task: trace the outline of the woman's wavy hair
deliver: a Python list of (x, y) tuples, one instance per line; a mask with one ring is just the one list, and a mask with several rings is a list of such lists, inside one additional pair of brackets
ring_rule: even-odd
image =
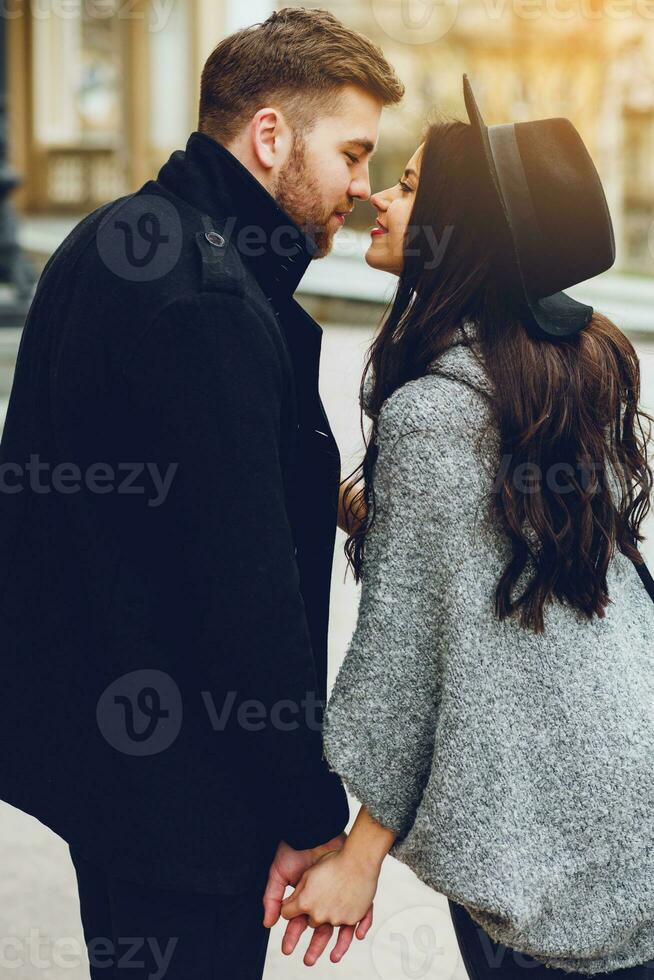
[[(523, 310), (507, 282), (514, 273), (512, 245), (489, 181), (478, 169), (471, 125), (443, 119), (430, 124), (425, 136), (420, 179), (405, 241), (405, 265), (393, 300), (367, 354), (360, 392), (362, 403), (368, 372), (373, 371), (367, 407), (373, 423), (367, 439), (362, 411), (361, 423), (365, 446), (364, 459), (344, 482), (343, 509), (350, 532), (344, 550), (357, 582), (362, 578), (366, 535), (374, 523), (374, 464), (377, 453), (377, 416), (384, 401), (400, 386), (427, 373), (427, 368), (452, 342), (455, 331), (465, 320), (473, 324), (486, 371), (493, 383), (492, 418), (500, 433), (502, 461), (492, 492), (491, 510), (511, 542), (513, 554), (500, 576), (495, 595), (495, 613), (500, 620), (516, 614), (522, 627), (544, 632), (544, 603), (557, 600), (571, 604), (591, 619), (595, 613), (601, 619), (608, 604), (607, 568), (616, 548), (638, 564), (642, 560), (636, 544), (644, 540), (639, 527), (649, 511), (653, 477), (646, 453), (654, 418), (639, 408), (640, 374), (638, 357), (630, 341), (609, 319), (598, 313), (578, 334), (552, 342), (534, 338), (523, 324)], [(556, 470), (556, 481), (541, 479), (526, 492), (516, 489), (518, 473), (546, 473)], [(520, 596), (512, 599), (513, 588), (531, 556), (536, 574)], [(621, 499), (613, 497), (606, 475), (613, 470)], [(641, 423), (648, 419), (647, 436)]]

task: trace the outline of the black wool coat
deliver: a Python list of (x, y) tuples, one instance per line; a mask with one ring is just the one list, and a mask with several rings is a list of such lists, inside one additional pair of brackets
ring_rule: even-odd
[(317, 388), (322, 331), (292, 297), (316, 247), (224, 146), (196, 131), (151, 182), (85, 217), (51, 257), (39, 282), (23, 332), (0, 452), (0, 685), (4, 693), (0, 724), (0, 798), (33, 815), (96, 863), (125, 878), (176, 889), (230, 892), (259, 882), (281, 838), (298, 848), (318, 845), (343, 831), (349, 818), (346, 792), (323, 758), (320, 726), (326, 693), (329, 593), (337, 515), (340, 456)]

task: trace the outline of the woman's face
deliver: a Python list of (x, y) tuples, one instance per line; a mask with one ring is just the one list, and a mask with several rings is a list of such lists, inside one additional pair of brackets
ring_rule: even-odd
[(400, 276), (403, 270), (405, 234), (407, 229), (418, 186), (422, 153), (424, 144), (421, 144), (408, 162), (402, 178), (393, 186), (372, 195), (370, 201), (378, 212), (376, 224), (371, 231), (371, 243), (365, 255), (366, 262), (373, 267)]

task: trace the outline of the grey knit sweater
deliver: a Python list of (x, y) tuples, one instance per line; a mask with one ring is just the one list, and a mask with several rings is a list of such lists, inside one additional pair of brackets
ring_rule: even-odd
[[(544, 635), (525, 630), (514, 619), (499, 622), (492, 613), (495, 587), (511, 548), (488, 514), (485, 501), (500, 463), (498, 434), (494, 426), (480, 449), (475, 445), (477, 432), (491, 417), (487, 393), (493, 390), (473, 339), (469, 346), (462, 334), (425, 376), (405, 384), (388, 398), (379, 412), (378, 455), (375, 465), (376, 520), (367, 538), (358, 621), (326, 709), (323, 732), (325, 757), (354, 796), (383, 824), (399, 834), (390, 852), (430, 887), (463, 905), (493, 939), (559, 969), (590, 974), (641, 964), (654, 957), (654, 607), (633, 564), (618, 551), (608, 568), (610, 603), (605, 618), (589, 621), (568, 604), (546, 605)], [(527, 568), (518, 589), (530, 578)]]

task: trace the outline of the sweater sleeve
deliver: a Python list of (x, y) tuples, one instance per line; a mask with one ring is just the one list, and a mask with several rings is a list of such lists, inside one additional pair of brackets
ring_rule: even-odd
[[(324, 756), (353, 795), (364, 805), (378, 822), (399, 834), (397, 844), (411, 828), (430, 772), (438, 711), (439, 605), (448, 568), (443, 556), (443, 542), (455, 517), (456, 487), (460, 478), (457, 439), (445, 412), (432, 411), (424, 418), (423, 378), (403, 386), (385, 402), (379, 414), (378, 450), (373, 477), (375, 497), (374, 520), (366, 538), (361, 595), (356, 628), (331, 693), (323, 724)], [(428, 392), (438, 394), (438, 384), (448, 396), (450, 383), (427, 378)]]

